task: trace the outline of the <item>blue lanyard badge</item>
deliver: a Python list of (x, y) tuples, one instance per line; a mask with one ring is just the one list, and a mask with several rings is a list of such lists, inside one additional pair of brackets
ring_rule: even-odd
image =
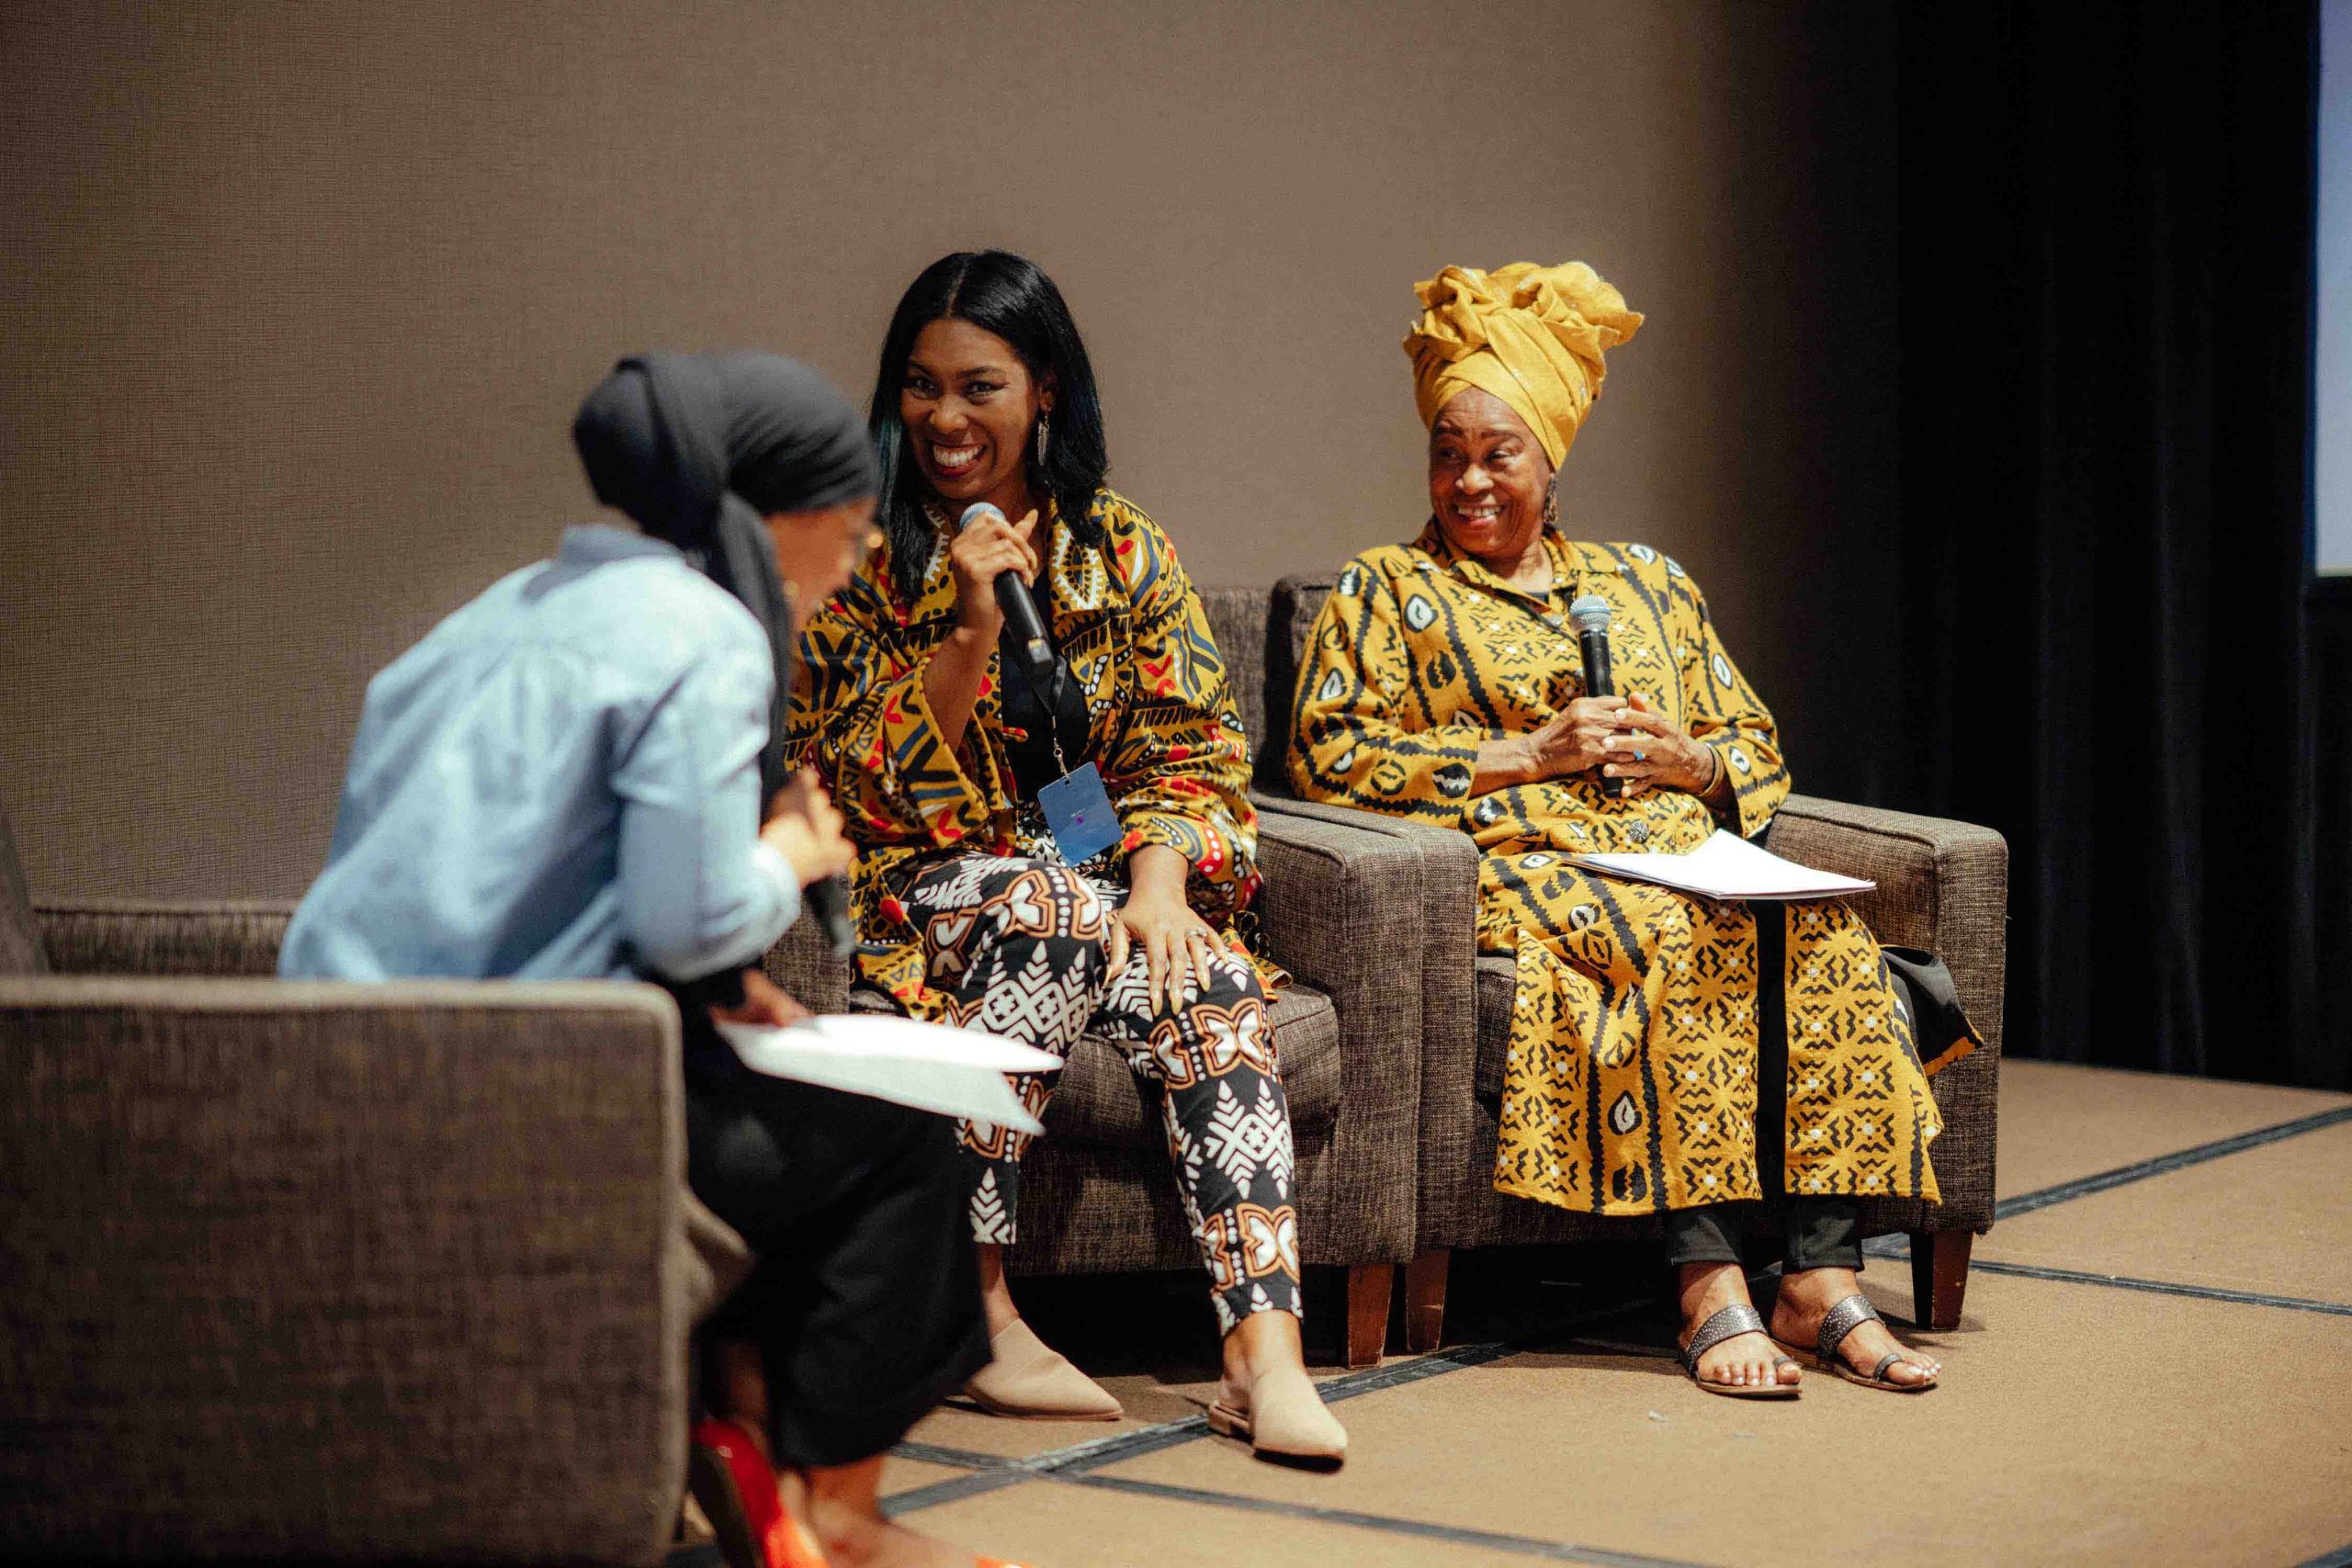
[(1095, 764), (1091, 761), (1039, 789), (1036, 795), (1065, 863), (1075, 867), (1119, 841), (1121, 826)]

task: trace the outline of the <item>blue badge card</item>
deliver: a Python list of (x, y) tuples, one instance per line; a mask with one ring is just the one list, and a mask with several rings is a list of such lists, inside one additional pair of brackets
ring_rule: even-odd
[(1095, 763), (1090, 761), (1067, 775), (1041, 787), (1037, 797), (1065, 863), (1077, 866), (1120, 840), (1121, 828)]

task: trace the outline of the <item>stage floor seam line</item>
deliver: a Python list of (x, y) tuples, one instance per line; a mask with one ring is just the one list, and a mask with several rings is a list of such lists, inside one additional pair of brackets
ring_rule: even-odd
[[(881, 1506), (890, 1517), (1037, 1480), (1080, 1481), (1102, 1467), (1200, 1440), (1209, 1435), (1204, 1417), (1193, 1416), (1014, 1460), (905, 1443), (892, 1451), (921, 1461), (923, 1450), (987, 1461), (989, 1468), (884, 1498)], [(1996, 1202), (1996, 1221), (2035, 1212), (2352, 1121), (2352, 1104), (2188, 1147)], [(1577, 1315), (1539, 1333), (1435, 1352), (1337, 1377), (1317, 1385), (1328, 1404), (1472, 1368), (1572, 1334), (1575, 1328), (1657, 1303), (1653, 1295)], [(2098, 1288), (2120, 1289), (2338, 1315), (2352, 1315), (2352, 1306), (2151, 1280), (1979, 1260), (1971, 1269)], [(1909, 1256), (1907, 1237), (1873, 1238), (1866, 1252), (1898, 1261)], [(2352, 1568), (2351, 1546), (2298, 1568)], [(1668, 1560), (1618, 1557), (1566, 1560), (1668, 1564)], [(943, 1458), (931, 1462), (955, 1464), (967, 1461)]]
[(1280, 1501), (1133, 1479), (1089, 1474), (1055, 1474), (1048, 1478), (1068, 1484), (1317, 1522), (1329, 1523), (1453, 1544), (1477, 1546), (1549, 1560), (1600, 1565), (1603, 1568), (1702, 1568), (1686, 1561), (1393, 1517)]
[(895, 1456), (919, 1462), (975, 1471), (1013, 1468), (1018, 1461), (1002, 1456), (918, 1441), (901, 1441), (891, 1451)]
[[(1973, 1258), (1970, 1269), (2096, 1287), (2136, 1291), (2279, 1309), (2352, 1316), (2352, 1303), (2339, 1303), (2166, 1280), (1988, 1258)], [(1880, 1237), (1865, 1245), (1865, 1257), (1899, 1262), (1910, 1259), (1908, 1243), (1895, 1237)]]
[(2064, 1283), (2126, 1290), (2284, 1310), (2352, 1317), (2352, 1304), (2154, 1280), (1996, 1260), (1975, 1260), (1970, 1268), (1989, 1272)]
[(2256, 1148), (2352, 1122), (2352, 1104), (2199, 1145), (1996, 1202), (1995, 1221), (2011, 1218)]

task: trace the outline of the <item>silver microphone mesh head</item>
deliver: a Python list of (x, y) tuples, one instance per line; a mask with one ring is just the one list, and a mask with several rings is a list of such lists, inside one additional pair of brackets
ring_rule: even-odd
[(1004, 515), (999, 508), (987, 502), (978, 502), (967, 508), (961, 515), (956, 525), (956, 533), (961, 533), (983, 519), (993, 516), (1002, 521)]
[(1577, 632), (1606, 631), (1611, 620), (1612, 611), (1608, 602), (1597, 595), (1588, 594), (1577, 598), (1571, 604), (1568, 613), (1571, 624)]

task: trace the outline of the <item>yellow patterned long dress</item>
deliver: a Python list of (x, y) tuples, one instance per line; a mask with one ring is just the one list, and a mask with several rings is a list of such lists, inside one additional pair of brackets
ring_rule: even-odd
[[(1720, 759), (1736, 789), (1736, 832), (1759, 833), (1791, 788), (1771, 717), (1722, 646), (1697, 585), (1678, 563), (1645, 545), (1572, 543), (1547, 533), (1556, 581), (1548, 596), (1525, 593), (1449, 546), (1433, 521), (1412, 546), (1377, 547), (1349, 563), (1314, 627), (1298, 691), (1288, 773), (1299, 795), (1463, 829), (1482, 850), (1479, 948), (1515, 957), (1516, 983), (1495, 1179), (1498, 1190), (1588, 1213), (1627, 1215), (1762, 1196), (1758, 1178), (1758, 942), (1751, 908), (1591, 874), (1567, 863), (1570, 853), (1691, 851), (1719, 825), (1700, 798), (1669, 790), (1613, 801), (1585, 775), (1472, 795), (1479, 742), (1535, 728), (1582, 694), (1581, 663), (1566, 607), (1590, 592), (1611, 603), (1613, 670), (1620, 693), (1639, 691)], [(1758, 906), (1786, 921), (1787, 1084), (1784, 1168), (1789, 1194), (1938, 1196), (1928, 1147), (1940, 1128), (1928, 1075), (1966, 1053), (1970, 1040), (1919, 1042), (1873, 937), (1842, 901)]]

